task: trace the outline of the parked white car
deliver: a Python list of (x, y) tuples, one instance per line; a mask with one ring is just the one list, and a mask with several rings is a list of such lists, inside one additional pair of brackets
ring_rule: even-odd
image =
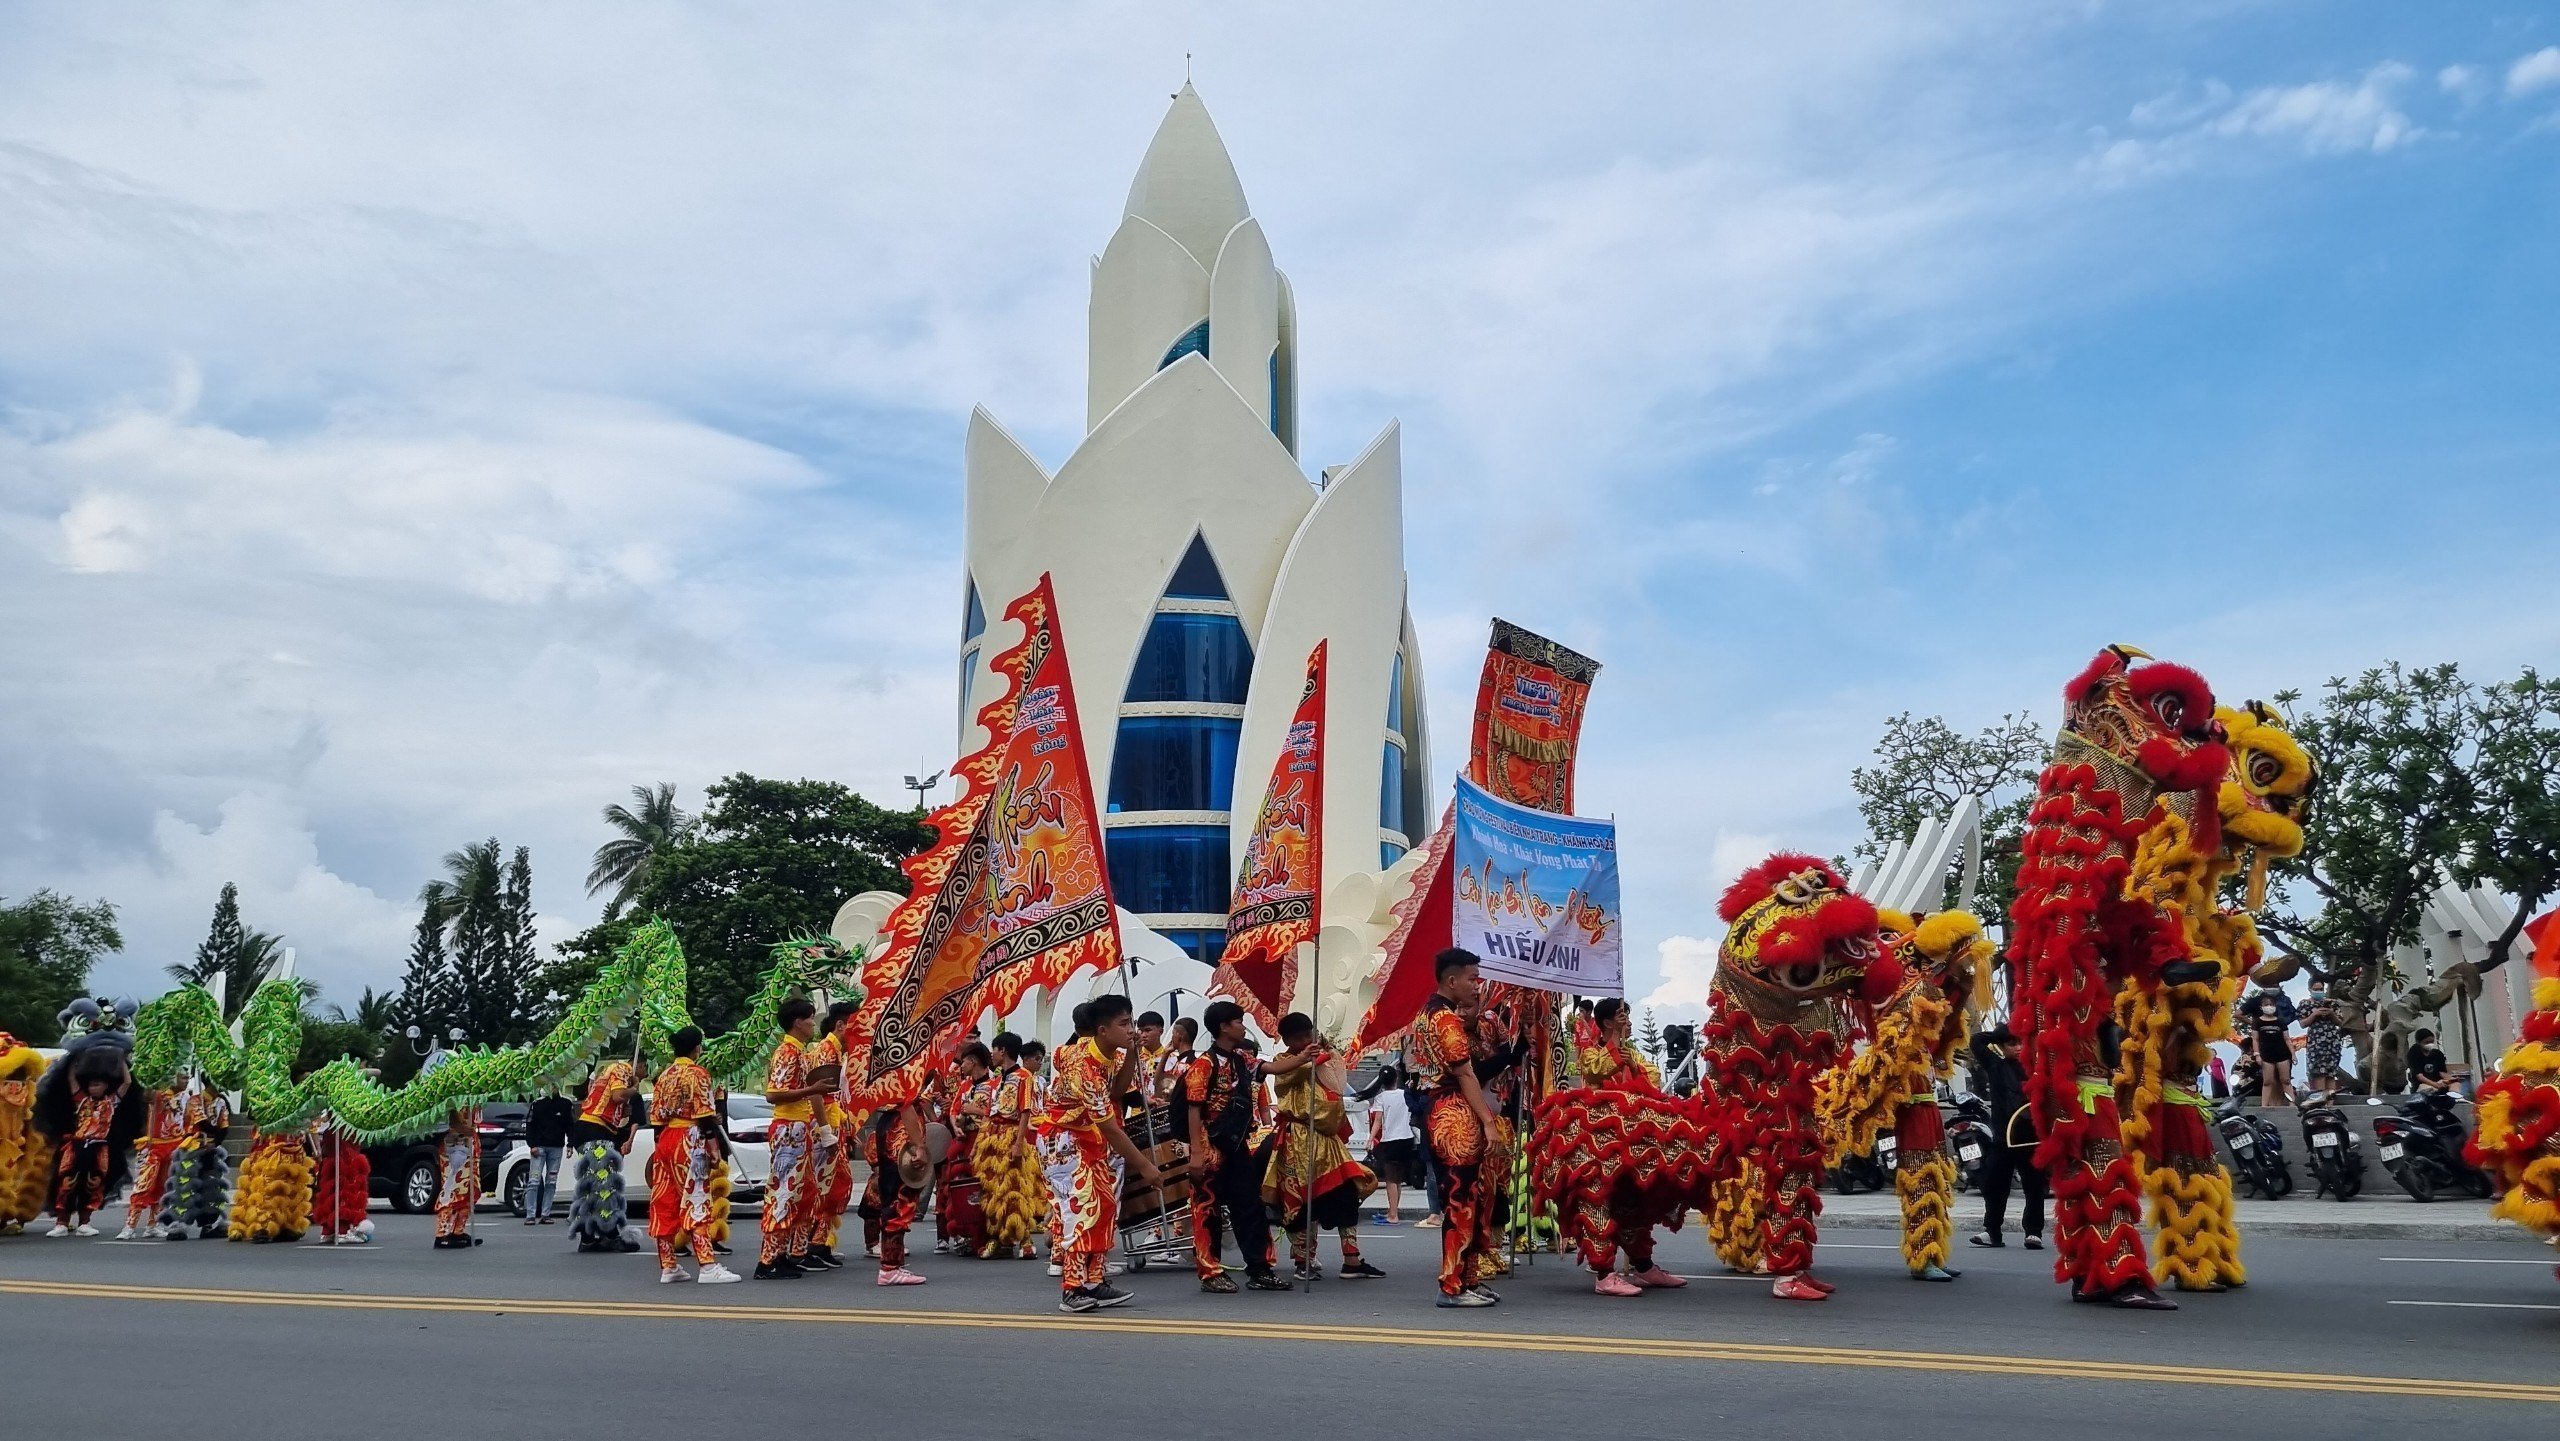
[[(759, 1094), (732, 1095), (727, 1102), (727, 1127), (733, 1146), (731, 1202), (733, 1209), (761, 1209), (769, 1175), (768, 1138), (771, 1121), (771, 1105)], [(645, 1214), (649, 1197), (647, 1164), (656, 1140), (653, 1128), (644, 1125), (635, 1129), (631, 1147), (622, 1160), (626, 1201), (634, 1214)], [(533, 1154), (519, 1139), (500, 1161), (493, 1192), (514, 1216), (524, 1216), (526, 1185)], [(556, 1215), (568, 1212), (575, 1186), (575, 1151), (564, 1156), (553, 1209)]]

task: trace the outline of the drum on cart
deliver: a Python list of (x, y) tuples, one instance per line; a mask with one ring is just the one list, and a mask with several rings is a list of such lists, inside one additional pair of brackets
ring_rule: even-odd
[(1124, 1178), (1120, 1201), (1119, 1240), (1131, 1269), (1142, 1270), (1151, 1264), (1185, 1265), (1194, 1261), (1191, 1225), (1191, 1189), (1187, 1158), (1181, 1145), (1166, 1139), (1149, 1152), (1162, 1177), (1158, 1183), (1141, 1182), (1133, 1176)]

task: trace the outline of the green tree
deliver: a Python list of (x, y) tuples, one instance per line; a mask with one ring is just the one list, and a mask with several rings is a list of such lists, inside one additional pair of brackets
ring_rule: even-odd
[(603, 820), (619, 834), (595, 850), (586, 884), (588, 895), (610, 890), (603, 918), (609, 922), (622, 914), (647, 880), (650, 867), (657, 856), (681, 841), (695, 820), (675, 804), (675, 785), (663, 782), (655, 786), (634, 786), (631, 793), (637, 808), (614, 803), (602, 811)]
[(794, 933), (823, 932), (844, 900), (861, 891), (907, 889), (897, 863), (925, 845), (929, 833), (916, 812), (884, 809), (834, 781), (774, 781), (738, 773), (710, 787), (704, 814), (678, 842), (659, 853), (627, 911), (560, 945), (559, 959), (545, 974), (545, 991), (554, 1000), (582, 989), (643, 917), (658, 916), (674, 927), (689, 960), (688, 1008), (697, 1021), (713, 1032), (736, 1024), (767, 963), (769, 946)]
[[(2374, 1057), (2373, 1009), (2393, 947), (2415, 943), (2426, 900), (2463, 856), (2464, 841), (2480, 831), (2482, 709), (2479, 696), (2452, 664), (2412, 669), (2393, 661), (2353, 679), (2332, 678), (2315, 709), (2290, 727), (2320, 768), (2319, 786), (2305, 822), (2305, 848), (2299, 856), (2275, 863), (2272, 872), (2279, 884), (2259, 918), (2260, 930), (2326, 978), (2366, 1074), (2388, 1089), (2399, 1083), (2400, 1056)], [(2291, 969), (2279, 963), (2268, 974), (2278, 980)], [(2289, 693), (2277, 696), (2280, 705), (2299, 698)], [(2306, 892), (2316, 905), (2297, 905)]]
[[(165, 974), (181, 984), (212, 988), (219, 982), (224, 1020), (237, 1020), (256, 990), (279, 972), (285, 959), (282, 938), (269, 932), (245, 929), (240, 919), (236, 884), (226, 882), (220, 893), (206, 940), (200, 944), (192, 961), (164, 966)], [(297, 988), (306, 1001), (317, 996), (316, 982), (297, 980)]]
[(295, 1064), (296, 1073), (307, 1072), (342, 1056), (352, 1057), (361, 1063), (371, 1064), (381, 1057), (385, 1043), (383, 1035), (350, 1018), (340, 1008), (332, 1007), (327, 1015), (306, 1011), (302, 1018), (302, 1040)]
[(1659, 1064), (1663, 1056), (1663, 1037), (1652, 1009), (1648, 1007), (1641, 1012), (1636, 1035), (1637, 1044), (1646, 1056)]
[(423, 905), (399, 991), (392, 1004), (391, 1029), (418, 1028), (422, 1034), (440, 1035), (459, 1022), (460, 1008), (457, 982), (444, 943), (442, 918), (435, 903)]
[(90, 970), (101, 955), (123, 950), (114, 905), (104, 901), (83, 904), (41, 888), (15, 904), (0, 904), (0, 1029), (33, 1044), (50, 1044), (59, 1033), (58, 1012), (84, 992)]
[[(1851, 780), (1867, 835), (1852, 851), (1861, 859), (1878, 860), (1894, 843), (1908, 839), (1926, 817), (1946, 817), (1965, 795), (1983, 798), (1982, 857), (1974, 910), (1988, 927), (2004, 930), (2014, 891), (2025, 819), (2033, 798), (2033, 782), (2049, 758), (2052, 745), (2031, 716), (2008, 714), (1972, 735), (1961, 733), (1936, 716), (1916, 717), (1906, 712), (1888, 718), (1874, 750), (1875, 763), (1854, 769)], [(1958, 874), (1951, 867), (1939, 905), (1952, 905), (1957, 891)]]
[(2505, 964), (2514, 953), (2523, 927), (2560, 888), (2560, 683), (2560, 679), (2545, 679), (2528, 666), (2516, 680), (2485, 687), (2475, 707), (2478, 804), (2464, 828), (2453, 873), (2465, 885), (2489, 883), (2516, 901), (2515, 916), (2501, 935), (2480, 938), (2489, 945), (2488, 969)]

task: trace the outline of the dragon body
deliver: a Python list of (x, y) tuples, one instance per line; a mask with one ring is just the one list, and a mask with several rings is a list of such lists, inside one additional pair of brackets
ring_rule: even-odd
[[(359, 1146), (438, 1130), (455, 1110), (526, 1098), (583, 1080), (617, 1038), (636, 1028), (651, 1067), (663, 1066), (669, 1036), (688, 1025), (685, 958), (671, 927), (654, 919), (637, 930), (545, 1035), (522, 1047), (463, 1047), (401, 1087), (385, 1088), (343, 1056), (297, 1079), (291, 1072), (301, 1044), (300, 998), (292, 981), (271, 981), (255, 992), (240, 1016), (240, 1038), (235, 1042), (211, 993), (185, 986), (146, 1005), (136, 1018), (133, 1073), (142, 1087), (165, 1086), (191, 1068), (220, 1090), (236, 1092), (262, 1134), (298, 1131), (323, 1110)], [(702, 1060), (722, 1084), (743, 1085), (759, 1079), (779, 1036), (776, 1009), (792, 993), (850, 984), (858, 959), (830, 939), (802, 937), (775, 945), (771, 965), (740, 1026), (705, 1043)]]
[(2203, 860), (2219, 847), (2219, 810), (2212, 796), (2230, 766), (2208, 687), (2194, 672), (2115, 646), (2101, 653), (2064, 690), (2064, 717), (2053, 759), (2039, 777), (2027, 821), (2010, 930), (2012, 1024), (2022, 1038), (2028, 1101), (2041, 1137), (2035, 1159), (2048, 1173), (2055, 1202), (2056, 1278), (2071, 1283), (2075, 1299), (2149, 1309), (2173, 1307), (2156, 1293), (2139, 1221), (2143, 1174), (2125, 1144), (2116, 1089), (2119, 996), (2215, 978), (2219, 968), (2191, 944), (2187, 902), (2203, 883)]

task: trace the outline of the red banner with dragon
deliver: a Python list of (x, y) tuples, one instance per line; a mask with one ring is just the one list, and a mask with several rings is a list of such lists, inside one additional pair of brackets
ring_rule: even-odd
[(1035, 987), (1054, 987), (1080, 971), (1118, 965), (1119, 941), (1099, 825), (1050, 578), (1044, 574), (1035, 588), (1008, 606), (1004, 617), (1023, 626), (1023, 640), (992, 662), (1008, 688), (977, 715), (990, 741), (953, 768), (964, 787), (960, 798), (931, 817), (937, 841), (904, 864), (912, 890), (884, 924), (881, 948), (863, 969), (864, 1002), (847, 1030), (848, 1055), (858, 1058), (851, 1084), (858, 1105), (886, 1105), (915, 1096), (935, 1062), (935, 1040), (992, 1012), (1008, 1011)]
[(1318, 937), (1322, 865), (1326, 643), (1320, 640), (1309, 657), (1301, 695), (1247, 844), (1229, 916), (1227, 945), (1212, 991), (1235, 999), (1267, 1034), (1278, 1035), (1278, 1018), (1297, 987), (1297, 947)]
[[(1582, 717), (1599, 663), (1558, 643), (1496, 617), (1481, 678), (1471, 737), (1468, 778), (1498, 798), (1539, 811), (1570, 813)], [(1446, 817), (1431, 839), (1413, 893), (1395, 910), (1399, 922), (1387, 941), (1378, 996), (1361, 1022), (1358, 1039), (1363, 1047), (1388, 1043), (1409, 1025), (1431, 992), (1432, 958), (1450, 943), (1452, 890), (1446, 863), (1452, 839), (1452, 819)], [(1487, 990), (1487, 1009), (1511, 1015), (1527, 997), (1507, 996), (1513, 989), (1494, 982)]]

